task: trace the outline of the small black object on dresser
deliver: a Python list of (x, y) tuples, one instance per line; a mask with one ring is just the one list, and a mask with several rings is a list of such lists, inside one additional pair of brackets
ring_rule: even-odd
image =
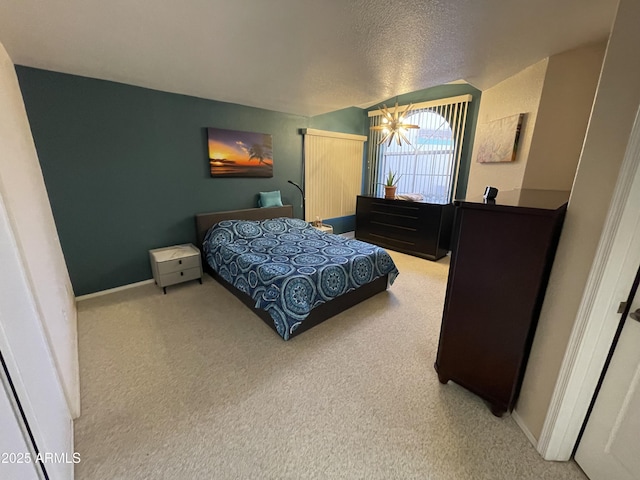
[(437, 260), (448, 254), (453, 222), (454, 207), (452, 203), (441, 204), (390, 199), (368, 196), (357, 196), (355, 238), (387, 248), (431, 260)]
[(453, 236), (451, 262), (437, 356), (435, 366), (440, 382), (445, 383), (451, 380), (473, 392), (489, 403), (492, 413), (497, 416), (513, 410), (519, 393), (566, 211), (569, 192), (522, 189), (501, 193), (495, 203), (486, 203), (483, 198), (456, 202), (456, 218)]
[(496, 197), (498, 193), (498, 189), (494, 187), (488, 185), (485, 189), (483, 197), (486, 200), (495, 200)]

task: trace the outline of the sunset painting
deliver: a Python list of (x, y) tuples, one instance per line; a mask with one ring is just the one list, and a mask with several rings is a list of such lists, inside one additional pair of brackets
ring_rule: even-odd
[(267, 134), (247, 132), (214, 128), (208, 128), (208, 149), (211, 177), (273, 177), (272, 135)]

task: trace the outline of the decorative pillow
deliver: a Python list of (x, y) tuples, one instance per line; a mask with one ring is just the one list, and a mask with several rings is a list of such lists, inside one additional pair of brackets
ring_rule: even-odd
[(283, 206), (281, 199), (281, 194), (279, 190), (275, 191), (269, 192), (260, 192), (260, 197), (258, 201), (258, 205), (263, 208), (270, 207)]

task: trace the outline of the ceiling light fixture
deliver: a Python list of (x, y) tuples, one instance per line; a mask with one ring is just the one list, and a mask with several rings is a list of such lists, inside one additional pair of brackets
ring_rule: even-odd
[(419, 128), (418, 125), (404, 123), (405, 118), (414, 105), (412, 104), (405, 108), (399, 107), (397, 101), (396, 102), (393, 112), (390, 111), (384, 103), (383, 106), (380, 110), (383, 116), (381, 125), (373, 126), (369, 129), (376, 131), (381, 131), (386, 134), (377, 144), (382, 144), (388, 140), (388, 146), (390, 146), (394, 138), (400, 147), (402, 144), (401, 139), (403, 139), (407, 144), (412, 145), (405, 135), (406, 129), (415, 128)]

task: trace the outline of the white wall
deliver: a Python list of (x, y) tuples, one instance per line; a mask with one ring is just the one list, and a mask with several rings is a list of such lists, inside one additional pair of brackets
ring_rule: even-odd
[(522, 188), (557, 190), (571, 190), (584, 140), (606, 48), (606, 39), (599, 43), (575, 49), (550, 57), (546, 74), (536, 122), (523, 181)]
[[(79, 393), (75, 304), (40, 169), (14, 67), (4, 48), (0, 45), (0, 266), (0, 348), (41, 453), (66, 454), (71, 458), (73, 453), (73, 433), (72, 414), (79, 414)], [(0, 436), (12, 434), (9, 453), (18, 453), (25, 439), (17, 435), (15, 422), (3, 416)], [(46, 465), (51, 479), (73, 479), (73, 464), (53, 463)], [(0, 478), (14, 478), (12, 467), (0, 464)], [(0, 395), (6, 393), (2, 387)]]
[(571, 195), (567, 215), (520, 396), (516, 410), (521, 420), (535, 437), (539, 437), (577, 313), (602, 231), (614, 188), (629, 139), (636, 113), (640, 105), (640, 56), (637, 51), (640, 44), (640, 31), (636, 22), (640, 16), (640, 3), (636, 0), (621, 0), (607, 48), (591, 117)]
[(496, 187), (500, 190), (510, 190), (521, 188), (526, 168), (543, 87), (548, 63), (548, 58), (533, 65), (482, 93), (481, 102), (478, 117), (478, 127), (483, 124), (494, 120), (521, 113), (526, 114), (521, 133), (516, 160), (512, 162), (485, 164), (477, 163), (477, 150), (482, 141), (482, 129), (477, 127), (474, 143), (474, 150), (472, 154), (466, 198), (481, 196), (486, 186), (490, 185)]
[(483, 128), (477, 128), (467, 191), (467, 197), (480, 196), (488, 184), (502, 190), (525, 188), (556, 190), (570, 190), (572, 185), (581, 151), (602, 63), (606, 42), (602, 42), (585, 46), (553, 56), (531, 66), (488, 90), (483, 92), (478, 120), (479, 125), (508, 116), (522, 113), (526, 114), (521, 133), (516, 160), (512, 162), (484, 164), (477, 163), (477, 151), (482, 142)]
[(9, 218), (35, 299), (37, 308), (48, 340), (71, 413), (75, 417), (79, 416), (80, 408), (79, 380), (75, 299), (66, 267), (49, 202), (13, 63), (0, 43), (0, 193), (4, 199)]

